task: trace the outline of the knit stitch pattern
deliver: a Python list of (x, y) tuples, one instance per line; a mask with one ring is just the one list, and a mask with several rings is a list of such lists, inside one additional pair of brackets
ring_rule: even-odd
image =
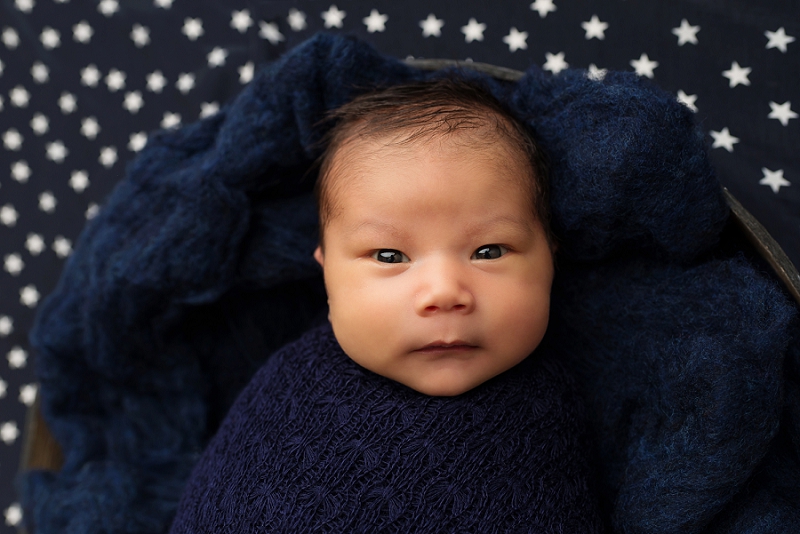
[(82, 233), (54, 292), (40, 304), (31, 338), (36, 354), (43, 413), (66, 458), (61, 472), (27, 472), (20, 485), (25, 522), (40, 534), (151, 533), (168, 531), (188, 476), (234, 400), (271, 353), (301, 335), (326, 315), (321, 273), (311, 256), (317, 240), (311, 161), (320, 153), (318, 120), (329, 110), (372, 88), (439, 76), (465, 76), (485, 84), (537, 137), (551, 159), (553, 224), (559, 246), (559, 272), (548, 344), (561, 350), (585, 397), (603, 485), (604, 515), (621, 532), (712, 532), (716, 533), (789, 531), (797, 525), (798, 499), (775, 497), (797, 489), (800, 442), (796, 310), (761, 267), (741, 258), (730, 271), (717, 242), (729, 214), (691, 111), (634, 73), (610, 73), (600, 82), (574, 70), (552, 76), (533, 65), (520, 82), (501, 82), (472, 72), (423, 72), (381, 55), (353, 38), (320, 35), (262, 68), (240, 95), (217, 114), (177, 130), (154, 133), (100, 211)]
[(172, 529), (172, 534), (281, 532), (370, 533), (374, 532), (593, 533), (602, 531), (594, 492), (589, 490), (589, 462), (586, 453), (582, 405), (573, 380), (558, 362), (536, 353), (521, 364), (466, 393), (455, 397), (430, 397), (364, 369), (344, 355), (328, 324), (275, 353), (242, 392), (192, 474)]

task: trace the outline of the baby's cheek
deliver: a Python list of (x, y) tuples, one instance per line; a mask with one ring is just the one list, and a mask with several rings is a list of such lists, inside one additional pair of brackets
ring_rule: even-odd
[(506, 308), (505, 319), (509, 325), (513, 325), (513, 329), (518, 333), (519, 340), (522, 345), (529, 346), (531, 351), (537, 346), (544, 334), (548, 325), (550, 298), (549, 288), (536, 288), (535, 290), (517, 293)]

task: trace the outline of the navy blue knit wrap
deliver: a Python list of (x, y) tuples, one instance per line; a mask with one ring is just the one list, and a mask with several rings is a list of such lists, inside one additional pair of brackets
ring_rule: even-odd
[[(325, 112), (374, 87), (451, 74), (421, 72), (347, 37), (317, 36), (260, 71), (239, 97), (217, 114), (185, 128), (155, 133), (108, 200), (83, 232), (55, 290), (40, 307), (31, 340), (37, 350), (43, 412), (66, 457), (62, 471), (27, 473), (21, 486), (25, 517), (38, 533), (167, 532), (189, 473), (236, 397), (269, 355), (307, 330), (326, 313), (321, 274), (311, 255), (316, 244), (317, 218), (310, 192), (316, 176), (308, 172), (321, 132), (315, 126)], [(588, 405), (590, 426), (597, 453), (605, 517), (617, 532), (761, 533), (790, 531), (800, 523), (800, 355), (797, 310), (760, 266), (718, 244), (729, 214), (690, 110), (633, 73), (610, 73), (600, 82), (574, 70), (551, 76), (533, 66), (518, 83), (496, 81), (476, 73), (460, 73), (483, 82), (537, 137), (551, 159), (553, 227), (560, 246), (551, 328), (544, 343), (574, 371)]]
[(190, 477), (170, 534), (220, 533), (241, 534), (266, 532), (397, 533), (423, 532), (528, 533), (537, 534), (571, 532), (594, 534), (603, 532), (591, 477), (581, 401), (573, 380), (558, 361), (540, 353), (460, 396), (430, 397), (360, 367), (341, 350), (328, 323), (277, 352), (255, 375), (233, 406)]

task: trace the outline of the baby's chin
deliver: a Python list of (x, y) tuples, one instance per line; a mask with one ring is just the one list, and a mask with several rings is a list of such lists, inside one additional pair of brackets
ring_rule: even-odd
[(417, 392), (430, 396), (447, 397), (452, 397), (460, 395), (475, 388), (481, 384), (471, 385), (467, 386), (463, 384), (441, 384), (425, 385), (421, 387), (416, 387), (406, 384)]
[(420, 393), (430, 396), (451, 397), (460, 395), (469, 391), (479, 386), (497, 375), (487, 376), (461, 376), (443, 373), (428, 373), (423, 376), (408, 378), (394, 379), (398, 382)]

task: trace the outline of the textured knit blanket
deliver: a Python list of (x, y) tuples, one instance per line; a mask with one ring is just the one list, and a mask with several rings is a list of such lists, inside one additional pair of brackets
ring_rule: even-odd
[(582, 406), (573, 380), (559, 363), (536, 353), (521, 364), (466, 393), (455, 397), (430, 397), (359, 367), (341, 350), (329, 325), (315, 329), (270, 358), (238, 398), (190, 477), (171, 534), (217, 533), (314, 532), (346, 533), (408, 532), (453, 533), (596, 533), (602, 530), (594, 492), (589, 489), (590, 473)]
[[(66, 455), (62, 471), (27, 473), (20, 482), (26, 521), (40, 534), (121, 532), (156, 533), (168, 531), (189, 475), (239, 393), (269, 356), (325, 318), (325, 296), (320, 271), (311, 255), (317, 241), (311, 162), (319, 154), (320, 120), (327, 111), (374, 87), (454, 73), (418, 71), (351, 38), (318, 36), (261, 69), (239, 97), (215, 115), (180, 129), (155, 133), (77, 243), (56, 289), (40, 306), (33, 333), (44, 416)], [(560, 245), (550, 327), (542, 348), (564, 361), (584, 396), (599, 480), (602, 516), (615, 532), (746, 533), (793, 532), (800, 523), (800, 338), (797, 307), (726, 227), (728, 211), (691, 110), (634, 73), (611, 73), (597, 81), (576, 70), (552, 76), (533, 66), (519, 82), (501, 82), (470, 71), (460, 75), (480, 79), (536, 136), (552, 162), (552, 225)]]

